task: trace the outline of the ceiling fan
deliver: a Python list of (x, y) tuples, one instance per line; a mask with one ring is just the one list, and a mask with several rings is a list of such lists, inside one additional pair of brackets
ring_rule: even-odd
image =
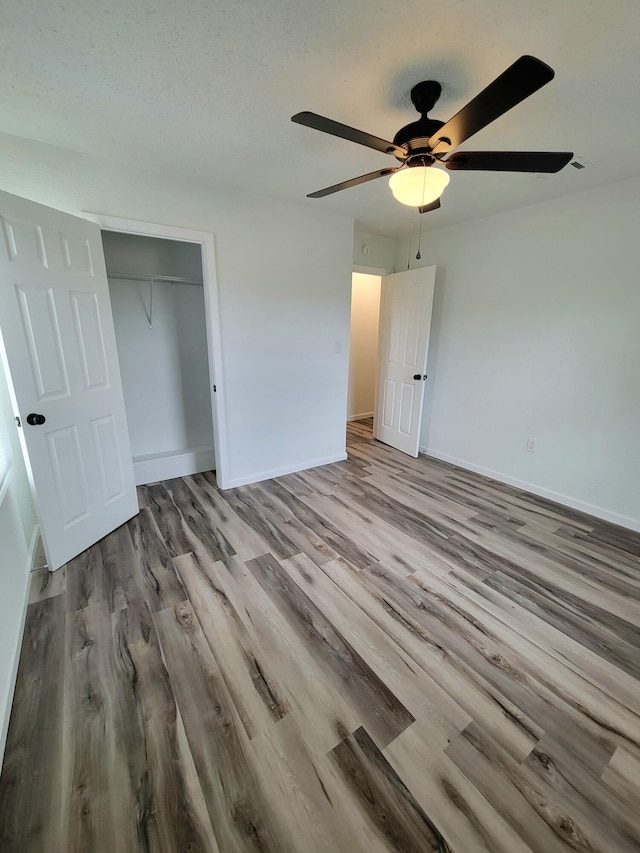
[(440, 195), (449, 182), (449, 175), (437, 166), (443, 166), (448, 170), (469, 170), (556, 173), (573, 158), (573, 152), (473, 151), (451, 152), (466, 140), (552, 80), (554, 76), (554, 70), (535, 57), (524, 55), (517, 60), (446, 123), (427, 117), (441, 94), (441, 84), (431, 80), (418, 83), (411, 89), (411, 101), (422, 117), (400, 129), (391, 142), (311, 112), (301, 112), (291, 117), (293, 122), (348, 140), (396, 157), (401, 162), (400, 166), (384, 168), (325, 188), (309, 194), (308, 198), (319, 198), (381, 177), (390, 176), (390, 185), (394, 195), (400, 202), (419, 209), (421, 213), (440, 208)]

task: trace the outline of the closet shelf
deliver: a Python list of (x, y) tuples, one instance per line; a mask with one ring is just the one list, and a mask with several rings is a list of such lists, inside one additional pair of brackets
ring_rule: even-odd
[(175, 276), (153, 275), (147, 275), (118, 272), (111, 272), (107, 271), (107, 278), (111, 279), (128, 280), (150, 282), (182, 284), (194, 285), (203, 287), (203, 282), (182, 277)]

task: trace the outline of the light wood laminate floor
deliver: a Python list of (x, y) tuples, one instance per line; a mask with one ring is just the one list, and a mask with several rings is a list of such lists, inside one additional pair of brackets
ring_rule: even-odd
[(349, 426), (349, 461), (221, 493), (210, 475), (195, 475), (142, 488), (140, 514), (54, 575), (35, 576), (0, 787), (0, 850), (5, 853), (108, 853), (163, 850), (167, 853), (445, 851), (499, 853), (637, 853), (640, 849), (640, 536), (434, 460), (414, 460), (372, 440), (370, 423)]

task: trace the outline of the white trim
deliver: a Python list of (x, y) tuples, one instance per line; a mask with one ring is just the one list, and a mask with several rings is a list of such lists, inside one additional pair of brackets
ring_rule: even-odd
[(6, 697), (4, 698), (5, 704), (4, 708), (0, 709), (1, 716), (0, 723), (0, 771), (2, 767), (13, 701), (25, 627), (30, 594), (31, 578), (29, 572), (29, 562), (25, 574), (25, 587), (24, 598), (20, 623), (17, 640), (13, 653), (13, 658)]
[(186, 476), (215, 469), (215, 457), (213, 447), (201, 447), (187, 448), (168, 453), (151, 454), (133, 458), (134, 473), (136, 486), (157, 482), (163, 480)]
[(393, 273), (393, 269), (379, 268), (369, 267), (361, 265), (357, 265), (353, 264), (352, 270), (354, 273), (367, 274), (374, 276), (384, 276)]
[(348, 458), (346, 452), (335, 455), (281, 468), (232, 479), (228, 483), (226, 488), (232, 488), (247, 485), (285, 475), (346, 460)]
[(0, 483), (0, 506), (3, 502), (6, 494), (9, 488), (10, 479), (9, 475), (11, 467), (11, 462), (9, 462), (5, 469), (3, 473), (4, 479)]
[(215, 239), (212, 233), (159, 224), (120, 218), (97, 213), (83, 212), (83, 216), (106, 230), (117, 231), (123, 233), (197, 243), (201, 244), (205, 306), (205, 314), (211, 387), (211, 398), (216, 466), (216, 479), (220, 489), (228, 488), (231, 484), (227, 482), (228, 456), (226, 409), (225, 405), (220, 312), (215, 257)]
[[(9, 474), (11, 466), (11, 458), (9, 453), (4, 444), (0, 444), (0, 503), (1, 503), (5, 493), (9, 479)], [(5, 436), (2, 436), (1, 439), (4, 443)]]
[(348, 422), (354, 421), (361, 420), (373, 417), (374, 413), (373, 411), (369, 412), (348, 416), (347, 420)]
[(430, 456), (495, 480), (515, 487), (595, 517), (632, 530), (640, 532), (640, 520), (633, 519), (546, 488), (484, 467), (431, 448), (421, 446), (418, 451), (423, 455)]
[(32, 572), (39, 567), (35, 566), (36, 555), (38, 544), (40, 537), (40, 532), (39, 525), (35, 523), (32, 533), (27, 556), (27, 572), (31, 573)]

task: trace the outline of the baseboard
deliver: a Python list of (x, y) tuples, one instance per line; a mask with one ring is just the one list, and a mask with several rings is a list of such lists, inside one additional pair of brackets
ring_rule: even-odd
[(354, 415), (348, 417), (347, 420), (349, 422), (353, 421), (362, 420), (373, 417), (374, 413), (373, 411)]
[(306, 462), (254, 474), (242, 477), (230, 479), (224, 488), (233, 488), (275, 478), (289, 474), (337, 462), (346, 460), (347, 456), (346, 452), (323, 458), (312, 460)]
[(423, 454), (471, 471), (530, 493), (622, 527), (640, 532), (640, 521), (632, 518), (615, 513), (603, 508), (529, 482), (484, 467), (468, 461), (428, 447), (420, 447), (419, 452)]
[(4, 758), (4, 754), (13, 701), (25, 627), (29, 598), (31, 578), (27, 571), (24, 578), (26, 579), (22, 609), (17, 642), (13, 651), (13, 656), (7, 693), (4, 699), (4, 707), (0, 708), (1, 719), (0, 720), (0, 771)]
[(184, 449), (172, 452), (145, 455), (133, 458), (134, 475), (136, 485), (142, 485), (168, 479), (190, 475), (215, 469), (215, 455), (212, 447), (205, 446)]

